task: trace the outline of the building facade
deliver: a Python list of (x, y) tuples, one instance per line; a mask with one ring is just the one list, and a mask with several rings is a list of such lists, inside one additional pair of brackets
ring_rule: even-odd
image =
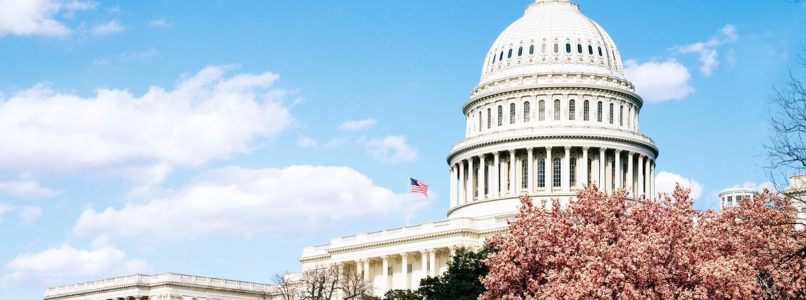
[(736, 188), (738, 189), (729, 189), (722, 192), (718, 195), (720, 202), (720, 209), (722, 210), (733, 207), (739, 206), (740, 200), (747, 198), (753, 199), (752, 198), (760, 194), (756, 191), (748, 189)]
[(624, 78), (622, 62), (616, 45), (603, 28), (580, 12), (578, 5), (566, 0), (538, 0), (526, 8), (524, 15), (503, 31), (487, 53), (482, 67), (481, 80), (462, 107), (466, 120), (465, 138), (451, 148), (447, 158), (450, 174), (450, 206), (446, 220), (336, 238), (324, 245), (305, 248), (300, 259), (305, 269), (334, 264), (346, 273), (358, 272), (372, 283), (378, 296), (392, 289), (417, 289), (420, 279), (442, 273), (457, 247), (478, 248), (489, 235), (505, 232), (508, 219), (517, 212), (521, 195), (527, 194), (542, 205), (550, 206), (550, 199), (559, 199), (561, 205), (567, 205), (583, 187), (594, 184), (607, 191), (626, 188), (631, 199), (654, 194), (654, 171), (658, 150), (653, 141), (639, 132), (639, 114), (644, 101), (635, 92), (633, 84)]

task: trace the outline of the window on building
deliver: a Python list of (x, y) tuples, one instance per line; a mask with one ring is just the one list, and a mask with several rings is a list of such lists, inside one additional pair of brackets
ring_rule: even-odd
[(581, 44), (578, 44), (578, 45), (577, 49), (579, 54), (582, 54), (583, 52), (583, 48)]
[(619, 126), (623, 126), (624, 124), (624, 106), (622, 105), (620, 106), (619, 121)]
[(728, 206), (732, 206), (733, 205), (732, 200), (733, 202), (733, 197), (731, 196), (729, 196), (727, 197), (728, 201), (727, 199)]
[(511, 58), (513, 53), (513, 51), (514, 50), (510, 49), (508, 51), (508, 58)]
[(530, 55), (534, 54), (534, 45), (530, 45), (529, 49), (529, 53)]
[(406, 269), (406, 273), (412, 273), (413, 267), (412, 269), (412, 264), (407, 264)]
[(491, 127), (492, 122), (490, 121), (492, 120), (491, 115), (491, 110), (489, 107), (487, 110), (487, 128), (490, 129)]
[(577, 159), (575, 158), (571, 158), (570, 161), (570, 171), (569, 169), (570, 175), (570, 184), (571, 186), (575, 186), (576, 184), (576, 169)]
[(500, 104), (498, 107), (497, 116), (497, 126), (502, 126), (503, 120), (503, 108)]
[(598, 53), (600, 57), (603, 56), (602, 48), (600, 47), (598, 47)]
[(546, 47), (545, 40), (541, 45), (541, 53), (545, 54), (546, 52)]
[(597, 103), (597, 120), (598, 122), (602, 122), (603, 116), (603, 104), (601, 101)]
[(518, 52), (518, 56), (522, 56), (523, 52), (523, 47), (519, 47)]
[(588, 121), (590, 120), (589, 115), (590, 110), (589, 105), (589, 101), (587, 100), (585, 100), (583, 106), (583, 119), (584, 121)]
[(557, 43), (555, 43), (554, 46), (554, 53), (559, 53), (559, 47)]
[(502, 61), (503, 59), (503, 53), (505, 52), (501, 51), (499, 57), (499, 61)]
[(478, 115), (478, 119), (479, 125), (478, 129), (479, 133), (481, 131), (483, 127), (482, 128), (483, 121), (482, 116), (482, 112), (479, 112)]
[(515, 124), (516, 110), (516, 106), (513, 102), (511, 105), (510, 103), (510, 124)]
[(572, 49), (571, 51), (571, 45), (572, 44), (568, 43), (566, 45), (566, 51), (567, 53), (571, 53)]
[(545, 164), (545, 160), (541, 158), (538, 162), (538, 187), (541, 188), (545, 187), (545, 169), (546, 165)]
[(614, 123), (614, 104), (612, 103), (610, 103), (609, 108), (609, 123), (612, 124)]
[(594, 54), (592, 45), (589, 45), (588, 47), (588, 51), (590, 55), (593, 55)]
[(390, 276), (394, 274), (394, 267), (391, 267), (391, 266), (387, 268), (387, 272), (389, 276), (390, 274)]
[(521, 188), (524, 189), (528, 188), (528, 159), (525, 159), (521, 160)]
[(530, 122), (530, 103), (531, 102), (528, 101), (524, 102), (523, 113), (523, 121), (526, 122)]
[(569, 116), (568, 114), (569, 120), (575, 120), (575, 99), (574, 101), (573, 99), (569, 101)]
[(544, 121), (545, 119), (545, 102), (544, 100), (540, 100), (539, 103), (539, 121)]
[(552, 177), (553, 183), (553, 187), (560, 187), (561, 185), (561, 161), (559, 158), (555, 158), (553, 162), (553, 172)]
[(560, 114), (561, 110), (560, 105), (560, 100), (556, 99), (555, 101), (554, 99), (554, 107), (553, 105), (554, 113), (553, 111), (555, 121), (559, 121), (560, 119)]

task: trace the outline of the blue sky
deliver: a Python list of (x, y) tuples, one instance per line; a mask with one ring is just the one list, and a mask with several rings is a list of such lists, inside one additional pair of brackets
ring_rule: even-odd
[[(0, 171), (0, 232), (5, 246), (0, 248), (0, 299), (37, 299), (48, 286), (135, 272), (177, 272), (264, 282), (279, 272), (299, 270), (297, 259), (303, 246), (326, 243), (330, 237), (403, 225), (408, 176), (429, 182), (434, 194), (428, 198), (412, 197), (412, 223), (440, 219), (447, 210), (448, 168), (444, 160), (451, 145), (462, 138), (464, 123), (460, 108), (479, 78), (481, 64), (490, 44), (508, 24), (520, 17), (529, 0), (509, 1), (110, 1), (40, 0), (32, 1), (0, 1)], [(716, 193), (730, 186), (764, 186), (769, 112), (767, 100), (806, 46), (806, 6), (788, 1), (615, 1), (578, 1), (584, 13), (601, 24), (615, 40), (628, 67), (627, 74), (647, 100), (641, 112), (641, 131), (654, 138), (661, 152), (658, 162), (660, 190), (676, 181), (694, 185), (698, 208), (717, 208)]]

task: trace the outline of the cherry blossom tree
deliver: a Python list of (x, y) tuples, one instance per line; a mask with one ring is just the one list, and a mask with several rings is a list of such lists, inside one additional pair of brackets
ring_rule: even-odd
[(487, 290), (480, 299), (723, 299), (796, 298), (804, 296), (804, 258), (781, 260), (803, 237), (803, 233), (795, 230), (793, 226), (766, 226), (771, 222), (783, 224), (792, 221), (791, 206), (785, 199), (766, 193), (754, 199), (745, 199), (738, 209), (719, 212), (695, 210), (688, 191), (678, 186), (672, 195), (663, 195), (655, 200), (640, 199), (636, 201), (627, 200), (625, 191), (618, 191), (609, 196), (593, 187), (583, 190), (566, 210), (555, 202), (547, 212), (543, 203), (535, 203), (528, 197), (521, 197), (522, 207), (506, 234), (492, 238), (490, 242), (495, 251), (484, 261), (490, 270), (481, 280)]

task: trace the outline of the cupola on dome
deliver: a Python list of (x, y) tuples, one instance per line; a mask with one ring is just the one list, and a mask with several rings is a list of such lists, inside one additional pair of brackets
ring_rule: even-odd
[(538, 0), (526, 8), (524, 16), (513, 23), (501, 33), (488, 53), (482, 73), (481, 84), (509, 77), (546, 73), (573, 73), (611, 76), (624, 79), (621, 59), (617, 47), (607, 32), (595, 22), (582, 14), (578, 5), (567, 0)]

